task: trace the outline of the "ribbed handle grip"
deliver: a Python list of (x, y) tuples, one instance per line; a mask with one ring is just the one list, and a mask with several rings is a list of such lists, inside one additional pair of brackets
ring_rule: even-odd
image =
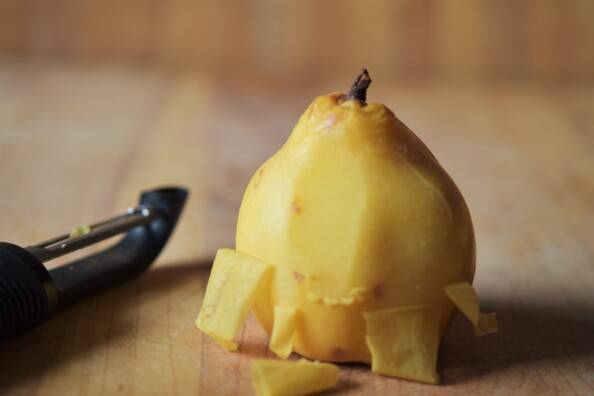
[(43, 265), (25, 250), (15, 245), (0, 242), (0, 339), (10, 336), (38, 324), (52, 311), (54, 303), (51, 298), (53, 287), (49, 274)]

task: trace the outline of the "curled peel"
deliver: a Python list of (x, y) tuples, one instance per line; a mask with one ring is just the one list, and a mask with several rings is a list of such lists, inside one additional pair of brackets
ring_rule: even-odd
[(470, 283), (466, 282), (462, 282), (450, 285), (449, 285), (444, 288), (446, 294), (456, 306), (468, 319), (474, 325), (475, 335), (478, 337), (488, 334), (497, 332), (498, 326), (495, 313), (490, 313), (484, 314), (480, 313), (479, 301), (476, 292)]
[(479, 337), (488, 334), (496, 333), (498, 330), (498, 324), (495, 313), (490, 313), (482, 314), (482, 312), (479, 316), (479, 320), (478, 325), (475, 329), (475, 333), (477, 337)]
[(366, 322), (366, 341), (372, 357), (372, 371), (379, 374), (406, 379), (434, 384), (439, 382), (439, 378), (436, 372), (436, 368), (439, 340), (439, 328), (441, 311), (438, 305), (424, 305), (411, 307), (395, 308), (362, 313)]
[(272, 267), (252, 257), (240, 253), (231, 249), (220, 249), (217, 253), (210, 276), (200, 313), (196, 321), (196, 326), (202, 331), (210, 336), (226, 350), (232, 351), (237, 349), (237, 345), (234, 341), (242, 326), (253, 303), (258, 287), (264, 283), (272, 269)]
[(274, 308), (274, 320), (270, 343), (270, 349), (278, 356), (284, 359), (288, 358), (292, 351), (295, 336), (296, 320), (298, 310), (294, 307), (284, 307), (278, 306)]
[(364, 287), (355, 287), (350, 290), (347, 296), (339, 297), (327, 297), (321, 296), (311, 291), (306, 294), (306, 298), (310, 301), (321, 304), (327, 307), (347, 307), (352, 305), (358, 303), (365, 301), (366, 293), (368, 293), (368, 289)]
[(296, 362), (292, 361), (285, 361), (262, 359), (256, 359), (252, 361), (251, 370), (252, 383), (258, 396), (271, 396), (302, 395), (314, 393), (330, 388), (336, 385), (339, 379), (339, 368), (332, 364), (327, 363), (313, 362), (302, 359)]

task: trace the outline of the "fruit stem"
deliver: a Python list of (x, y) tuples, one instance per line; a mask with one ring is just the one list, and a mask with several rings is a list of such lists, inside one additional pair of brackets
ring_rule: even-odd
[(366, 99), (366, 92), (368, 88), (372, 81), (367, 70), (368, 69), (363, 68), (361, 72), (353, 84), (347, 96), (347, 99), (356, 99), (364, 103), (365, 103)]

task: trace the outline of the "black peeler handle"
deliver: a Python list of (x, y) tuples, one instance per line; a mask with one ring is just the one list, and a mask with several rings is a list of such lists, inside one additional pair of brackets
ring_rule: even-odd
[(57, 308), (57, 292), (48, 270), (31, 254), (21, 247), (8, 243), (0, 242), (0, 339), (14, 334), (39, 323)]
[(152, 220), (146, 224), (131, 229), (121, 241), (106, 250), (48, 271), (42, 263), (31, 251), (9, 243), (0, 243), (0, 339), (10, 336), (37, 325), (56, 311), (113, 286), (124, 282), (140, 274), (154, 261), (168, 240), (177, 222), (189, 192), (183, 188), (173, 187), (145, 191), (140, 198), (140, 204), (157, 214)]

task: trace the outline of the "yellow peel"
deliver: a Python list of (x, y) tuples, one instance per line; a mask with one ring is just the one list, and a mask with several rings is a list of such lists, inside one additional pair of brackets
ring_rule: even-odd
[(224, 348), (230, 351), (238, 349), (234, 339), (240, 330), (253, 303), (258, 287), (262, 284), (270, 270), (270, 266), (254, 258), (240, 253), (231, 249), (220, 249), (217, 253), (213, 266), (199, 316), (196, 321), (197, 327), (217, 341)]
[(336, 385), (339, 379), (339, 368), (332, 364), (327, 363), (313, 362), (302, 359), (297, 362), (261, 359), (256, 359), (252, 362), (251, 369), (252, 382), (257, 396), (276, 396), (305, 395), (321, 391), (332, 387)]
[(277, 306), (274, 310), (274, 321), (270, 344), (270, 349), (278, 356), (285, 359), (291, 354), (295, 336), (297, 309), (293, 307), (283, 307)]
[(484, 314), (480, 313), (479, 301), (476, 292), (470, 283), (466, 282), (461, 282), (459, 283), (449, 285), (444, 288), (446, 294), (463, 314), (464, 314), (473, 325), (475, 330), (475, 335), (478, 337), (488, 334), (497, 332), (498, 327), (495, 314), (494, 313)]
[(87, 225), (86, 225), (75, 227), (70, 231), (69, 238), (75, 238), (80, 236), (85, 235), (91, 232), (91, 228)]
[(436, 372), (436, 366), (439, 342), (440, 308), (436, 305), (420, 306), (388, 309), (363, 313), (366, 323), (366, 341), (372, 357), (372, 372), (384, 375), (435, 384), (439, 382), (439, 378)]
[(478, 337), (488, 334), (495, 333), (498, 331), (498, 324), (495, 313), (488, 313), (484, 314), (479, 314), (479, 320), (478, 325), (475, 329), (475, 335)]

